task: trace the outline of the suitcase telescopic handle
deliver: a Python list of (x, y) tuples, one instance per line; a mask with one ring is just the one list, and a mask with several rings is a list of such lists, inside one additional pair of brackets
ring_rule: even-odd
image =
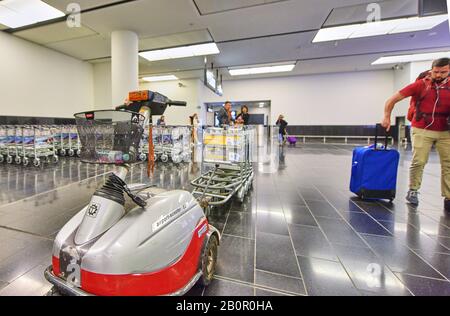
[(382, 124), (376, 124), (375, 131), (375, 150), (377, 150), (378, 136), (378, 129), (380, 128), (385, 131), (385, 143), (384, 150), (387, 150), (388, 144), (388, 134), (385, 129), (380, 125)]

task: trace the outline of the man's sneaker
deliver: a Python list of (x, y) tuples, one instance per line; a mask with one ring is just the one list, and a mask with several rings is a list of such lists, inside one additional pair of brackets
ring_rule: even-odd
[(419, 192), (415, 190), (409, 190), (407, 196), (406, 195), (406, 200), (411, 204), (415, 206), (417, 206), (419, 203), (418, 196)]
[(450, 199), (446, 198), (445, 197), (444, 204), (444, 209), (448, 212), (450, 212)]

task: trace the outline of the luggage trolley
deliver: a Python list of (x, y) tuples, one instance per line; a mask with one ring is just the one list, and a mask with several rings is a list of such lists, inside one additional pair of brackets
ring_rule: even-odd
[(32, 162), (35, 167), (39, 167), (43, 163), (52, 163), (56, 164), (59, 160), (56, 154), (53, 138), (50, 127), (46, 126), (23, 126), (20, 128), (22, 137), (20, 150), (19, 154), (21, 162), (24, 166), (28, 166)]
[[(191, 151), (190, 138), (191, 132), (190, 127), (182, 126), (156, 126), (152, 128), (155, 161), (159, 160), (165, 163), (171, 161), (176, 164), (184, 162), (190, 162), (191, 158)], [(139, 151), (140, 152), (139, 159), (142, 160), (147, 160), (148, 146), (148, 128), (147, 131), (144, 132)]]
[(178, 164), (182, 162), (190, 162), (191, 151), (190, 144), (190, 128), (183, 126), (169, 126), (167, 127), (157, 127), (155, 131), (156, 138), (155, 147), (155, 153), (162, 162), (168, 162), (170, 158), (174, 164)]
[(55, 139), (52, 130), (51, 126), (40, 126), (40, 132), (37, 138), (36, 142), (37, 146), (41, 149), (44, 154), (45, 162), (49, 164), (51, 163), (56, 164), (59, 162), (59, 158), (57, 154), (57, 150), (55, 144)]
[(223, 205), (227, 202), (235, 195), (240, 202), (243, 202), (245, 196), (250, 188), (251, 188), (254, 174), (251, 160), (254, 132), (251, 127), (233, 127), (217, 128), (209, 127), (204, 130), (203, 137), (203, 147), (202, 170), (209, 166), (209, 170), (204, 173), (191, 182), (194, 188), (192, 193), (196, 198), (202, 202), (204, 208), (209, 211), (212, 207)]
[[(140, 144), (139, 145), (139, 155), (138, 159), (141, 161), (146, 161), (148, 158), (148, 142), (149, 132), (149, 128), (150, 127), (146, 126), (143, 133)], [(156, 161), (156, 156), (155, 159)]]
[(0, 163), (2, 163), (6, 160), (7, 152), (7, 127), (3, 125), (0, 125)]
[(152, 128), (153, 134), (153, 141), (154, 147), (155, 161), (158, 160), (162, 162), (168, 162), (169, 158), (167, 154), (164, 151), (164, 145), (166, 142), (166, 146), (171, 137), (171, 135), (167, 134), (167, 129), (164, 127), (158, 126), (156, 126)]
[(23, 127), (21, 126), (14, 126), (14, 152), (13, 150), (14, 156), (14, 160), (15, 164), (19, 165), (22, 163), (23, 151)]
[(52, 125), (50, 128), (52, 132), (54, 141), (54, 145), (57, 153), (58, 154), (62, 156), (61, 152), (62, 148), (62, 126), (58, 125)]
[(175, 126), (173, 127), (162, 127), (162, 131), (161, 140), (162, 142), (160, 151), (162, 152), (161, 161), (166, 162), (170, 159), (175, 163), (178, 164), (182, 162), (190, 162), (191, 153), (190, 142), (190, 131), (189, 127), (183, 126)]
[(71, 139), (70, 137), (71, 127), (66, 125), (63, 125), (59, 128), (61, 129), (60, 138), (60, 147), (59, 154), (62, 156), (66, 156), (71, 154), (72, 152), (70, 151)]
[[(148, 160), (149, 144), (149, 126), (146, 126), (139, 146), (139, 160), (144, 161)], [(158, 129), (158, 127), (152, 127), (152, 131), (153, 139), (154, 150), (156, 150), (159, 148), (157, 144), (159, 144), (159, 140), (157, 135)], [(155, 151), (154, 156), (154, 161), (158, 160), (158, 156)]]
[(172, 151), (172, 160), (175, 161), (173, 157), (179, 156), (178, 160), (187, 163), (191, 161), (191, 155), (192, 151), (191, 146), (191, 141), (192, 127), (188, 126), (181, 126), (179, 127), (178, 128), (179, 136), (174, 144), (174, 147)]
[(8, 125), (7, 127), (6, 125), (6, 155), (5, 159), (8, 164), (12, 164), (14, 162), (14, 158), (16, 153), (16, 127), (12, 125)]
[(30, 163), (29, 157), (32, 157), (33, 155), (34, 150), (35, 146), (35, 127), (33, 126), (21, 126), (20, 129), (20, 133), (22, 137), (21, 140), (20, 152), (19, 154), (21, 158), (19, 163), (17, 157), (16, 159), (16, 163), (18, 164), (22, 163), (25, 167), (26, 166)]
[(77, 126), (75, 125), (72, 125), (68, 126), (69, 133), (68, 142), (67, 155), (71, 157), (78, 156), (80, 155), (80, 143), (78, 135)]

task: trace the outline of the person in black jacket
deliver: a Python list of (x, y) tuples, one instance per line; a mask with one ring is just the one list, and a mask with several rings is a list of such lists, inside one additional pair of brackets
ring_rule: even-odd
[(284, 119), (284, 116), (280, 114), (276, 123), (277, 126), (279, 126), (279, 138), (280, 144), (284, 145), (286, 143), (286, 139), (287, 133), (286, 128), (288, 124)]
[(244, 104), (241, 108), (241, 110), (240, 114), (236, 117), (236, 121), (242, 122), (243, 125), (249, 125), (249, 118), (250, 114), (247, 112), (249, 111), (247, 106), (245, 105)]

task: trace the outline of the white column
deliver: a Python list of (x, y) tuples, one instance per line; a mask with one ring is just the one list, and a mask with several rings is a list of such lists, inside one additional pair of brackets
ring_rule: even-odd
[(111, 38), (112, 74), (112, 106), (117, 106), (123, 104), (125, 99), (130, 91), (134, 91), (138, 90), (138, 37), (136, 33), (129, 31), (122, 30), (112, 32)]

